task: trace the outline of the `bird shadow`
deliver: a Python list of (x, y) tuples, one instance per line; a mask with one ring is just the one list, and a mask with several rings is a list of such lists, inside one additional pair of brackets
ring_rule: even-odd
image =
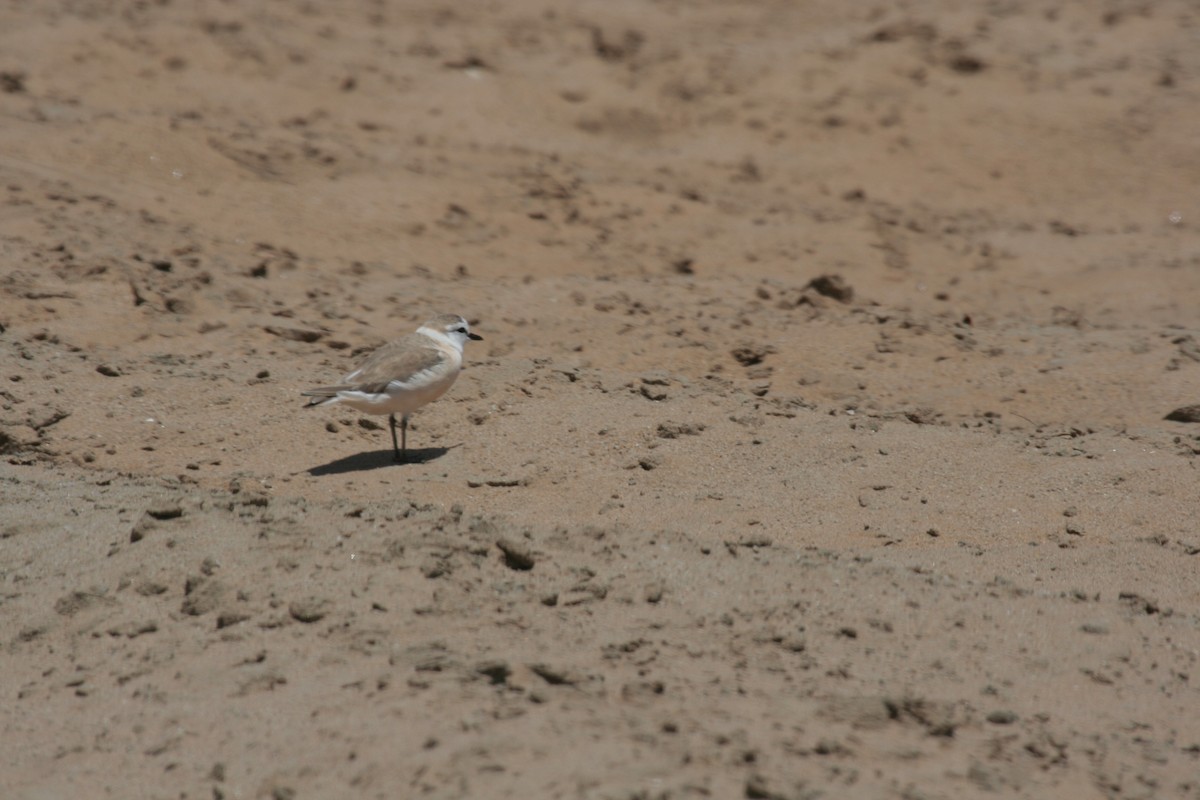
[(392, 449), (388, 449), (364, 452), (334, 460), (308, 469), (308, 474), (312, 476), (320, 476), (342, 474), (351, 472), (366, 471), (389, 467), (403, 467), (407, 465), (427, 463), (442, 457), (449, 451), (449, 447), (434, 447), (430, 448), (411, 448), (407, 450), (406, 461), (396, 462), (393, 458), (394, 454)]

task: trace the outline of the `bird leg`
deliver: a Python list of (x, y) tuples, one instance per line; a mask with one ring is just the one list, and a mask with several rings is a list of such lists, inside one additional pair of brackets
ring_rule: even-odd
[(402, 415), (400, 427), (401, 431), (399, 442), (397, 442), (395, 414), (391, 414), (389, 417), (390, 428), (393, 441), (394, 453), (394, 462), (398, 463), (402, 463), (407, 460), (406, 451), (406, 436), (408, 424), (408, 414)]
[(401, 452), (398, 444), (396, 430), (396, 422), (394, 414), (389, 414), (389, 425), (393, 442), (394, 456), (393, 460), (398, 463), (402, 461)]

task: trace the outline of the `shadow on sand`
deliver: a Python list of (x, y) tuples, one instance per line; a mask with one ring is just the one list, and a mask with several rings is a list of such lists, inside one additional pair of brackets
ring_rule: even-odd
[(442, 457), (450, 450), (445, 447), (436, 447), (432, 448), (411, 448), (407, 450), (407, 459), (403, 462), (394, 462), (392, 449), (380, 450), (358, 453), (307, 469), (308, 474), (315, 476), (342, 474), (350, 472), (365, 471), (389, 467), (401, 468), (407, 465), (427, 463)]

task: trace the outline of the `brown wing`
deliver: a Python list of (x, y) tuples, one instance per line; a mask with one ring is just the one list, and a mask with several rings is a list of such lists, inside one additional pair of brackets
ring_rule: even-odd
[(358, 368), (342, 379), (347, 388), (355, 388), (369, 392), (381, 391), (391, 381), (407, 382), (418, 373), (435, 368), (446, 360), (446, 355), (432, 344), (427, 337), (411, 334), (400, 339), (381, 346)]

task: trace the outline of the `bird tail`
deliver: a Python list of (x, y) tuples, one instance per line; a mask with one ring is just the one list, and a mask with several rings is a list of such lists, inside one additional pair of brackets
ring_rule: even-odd
[(310, 398), (304, 407), (307, 408), (326, 404), (336, 400), (339, 391), (339, 387), (319, 387), (301, 392), (301, 395)]

